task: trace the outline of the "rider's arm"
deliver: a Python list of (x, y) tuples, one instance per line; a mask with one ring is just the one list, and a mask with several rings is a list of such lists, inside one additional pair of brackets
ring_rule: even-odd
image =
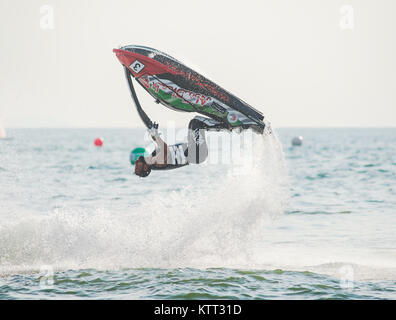
[(151, 135), (151, 137), (155, 142), (161, 151), (167, 149), (168, 146), (167, 146), (166, 142), (162, 139), (158, 133), (159, 132), (155, 132), (155, 133)]
[(166, 166), (167, 164), (167, 160), (168, 146), (164, 140), (159, 136), (158, 131), (154, 130), (153, 129), (150, 133), (153, 140), (154, 140), (158, 147), (157, 151), (155, 156), (151, 158), (151, 164), (154, 164), (158, 166)]

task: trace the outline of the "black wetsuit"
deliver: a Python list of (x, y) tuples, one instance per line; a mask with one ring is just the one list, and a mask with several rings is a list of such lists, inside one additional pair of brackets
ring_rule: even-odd
[[(154, 170), (166, 170), (178, 168), (182, 166), (188, 165), (190, 163), (198, 164), (204, 162), (208, 155), (208, 147), (206, 141), (205, 134), (205, 130), (206, 126), (204, 122), (196, 118), (195, 118), (190, 121), (188, 129), (188, 143), (179, 143), (174, 145), (168, 146), (168, 152), (171, 152), (172, 161), (165, 166), (156, 167), (154, 164), (151, 168)], [(153, 158), (156, 154), (156, 149), (152, 154)]]

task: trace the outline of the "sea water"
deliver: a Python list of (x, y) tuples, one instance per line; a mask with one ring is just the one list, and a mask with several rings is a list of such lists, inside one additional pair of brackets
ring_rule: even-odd
[[(8, 138), (0, 140), (0, 299), (99, 299), (219, 299), (396, 299), (396, 129), (279, 129), (269, 136), (252, 135), (232, 152), (225, 147), (229, 140), (218, 141), (216, 132), (208, 134), (210, 157), (204, 164), (187, 166), (177, 170), (161, 172), (154, 171), (145, 179), (136, 177), (129, 162), (129, 153), (136, 146), (149, 146), (143, 129), (8, 129)], [(304, 136), (302, 147), (291, 147), (291, 139), (296, 136)], [(94, 147), (93, 142), (98, 135), (104, 138), (103, 148)]]

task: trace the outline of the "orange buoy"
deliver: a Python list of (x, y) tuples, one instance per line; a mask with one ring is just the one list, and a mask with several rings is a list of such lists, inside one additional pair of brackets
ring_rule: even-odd
[(96, 138), (94, 142), (94, 145), (98, 147), (102, 147), (103, 145), (103, 138)]

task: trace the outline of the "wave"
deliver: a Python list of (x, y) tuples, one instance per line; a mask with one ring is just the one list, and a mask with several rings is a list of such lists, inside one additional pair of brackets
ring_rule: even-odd
[(38, 268), (42, 265), (50, 265), (62, 269), (85, 268), (154, 267), (205, 266), (217, 260), (218, 266), (226, 266), (232, 262), (243, 260), (246, 249), (259, 233), (260, 226), (283, 213), (287, 204), (289, 186), (282, 148), (275, 135), (265, 136), (254, 135), (254, 157), (248, 152), (242, 152), (242, 166), (228, 166), (224, 179), (214, 180), (210, 170), (201, 170), (198, 180), (188, 181), (189, 186), (168, 193), (165, 198), (161, 193), (151, 192), (149, 201), (145, 201), (123, 212), (106, 208), (88, 209), (63, 209), (37, 215), (26, 214), (22, 218), (4, 223), (0, 227), (0, 270), (16, 270)]
[(126, 209), (115, 205), (103, 208), (67, 207), (38, 214), (20, 214), (15, 218), (2, 221), (0, 227), (0, 274), (20, 273), (40, 270), (43, 265), (49, 265), (58, 270), (69, 270), (92, 269), (105, 270), (125, 268), (237, 268), (261, 270), (272, 270), (276, 269), (319, 272), (337, 277), (344, 265), (352, 266), (356, 277), (363, 279), (396, 278), (396, 266), (380, 259), (372, 259), (364, 254), (358, 255), (343, 248), (305, 247), (293, 238), (287, 239), (287, 232), (282, 233), (281, 246), (277, 246), (271, 228), (286, 210), (290, 194), (288, 174), (282, 148), (275, 134), (268, 136), (253, 135), (254, 154), (242, 151), (238, 163), (221, 167), (225, 175), (213, 174), (218, 168), (210, 163), (167, 174), (172, 178), (173, 191), (164, 192), (158, 182), (160, 177), (154, 175), (145, 180), (141, 179), (137, 188), (143, 190), (139, 195), (131, 195), (131, 205)]

